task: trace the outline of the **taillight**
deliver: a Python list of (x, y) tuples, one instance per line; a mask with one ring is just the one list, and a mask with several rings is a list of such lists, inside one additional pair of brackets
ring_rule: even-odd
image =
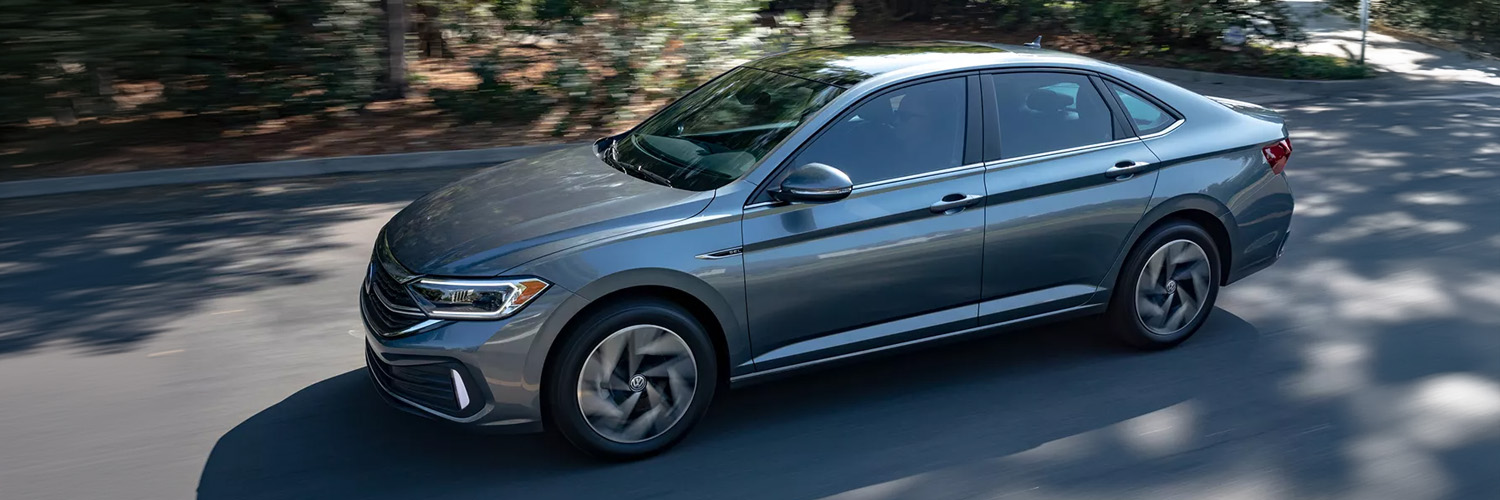
[(1292, 152), (1292, 147), (1289, 137), (1267, 146), (1263, 147), (1263, 153), (1274, 174), (1281, 174), (1284, 170)]

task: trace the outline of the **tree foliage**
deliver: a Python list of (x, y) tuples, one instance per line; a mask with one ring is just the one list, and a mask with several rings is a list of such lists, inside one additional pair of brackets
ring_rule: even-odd
[(877, 4), (891, 18), (918, 20), (944, 13), (950, 16), (992, 15), (998, 25), (1005, 28), (1056, 28), (1091, 35), (1113, 46), (1171, 45), (1202, 48), (1214, 46), (1227, 28), (1235, 26), (1268, 39), (1294, 39), (1298, 34), (1285, 6), (1278, 0), (883, 0)]
[[(380, 83), (385, 19), (380, 0), (131, 0), (0, 0), (0, 96), (0, 122), (52, 115), (65, 122), (84, 117), (137, 116), (162, 110), (184, 115), (239, 116), (287, 116), (358, 107), (375, 98)], [(434, 92), (435, 102), (469, 120), (510, 121), (534, 118), (547, 105), (562, 103), (573, 117), (584, 109), (616, 110), (601, 122), (632, 120), (636, 105), (674, 96), (739, 63), (769, 53), (848, 41), (854, 0), (408, 0), (416, 45), (407, 55), (452, 56), (451, 43), (493, 49), (471, 64), (481, 83), (470, 91)], [(878, 15), (896, 19), (918, 19), (955, 10), (966, 14), (989, 9), (998, 24), (1013, 26), (1047, 25), (1083, 32), (1113, 46), (1212, 47), (1230, 25), (1250, 28), (1274, 39), (1297, 34), (1281, 3), (1267, 0), (863, 0)], [(1498, 0), (1384, 0), (1380, 8), (1423, 23), (1455, 27), (1474, 37), (1492, 36)], [(533, 81), (508, 81), (509, 69), (532, 64), (543, 59), (548, 75)], [(525, 63), (510, 60), (505, 49), (524, 46), (541, 55)]]
[[(555, 62), (554, 68), (541, 82), (551, 96), (565, 104), (570, 118), (585, 108), (594, 107), (617, 110), (596, 125), (634, 118), (626, 102), (674, 96), (725, 70), (759, 56), (806, 46), (849, 41), (846, 22), (854, 13), (847, 1), (805, 11), (784, 11), (776, 15), (767, 15), (768, 0), (495, 0), (490, 3), (453, 4), (455, 26), (471, 40), (502, 46), (522, 42), (548, 48), (548, 59)], [(455, 96), (444, 101), (455, 109), (466, 106), (498, 107), (482, 101), (512, 99), (513, 92), (487, 92), (475, 89), (468, 100)], [(498, 55), (476, 64), (475, 68), (505, 66), (504, 58)], [(483, 22), (485, 11), (499, 22), (499, 27)], [(560, 127), (572, 125), (566, 118)]]
[[(1374, 0), (1372, 4), (1371, 19), (1377, 22), (1396, 27), (1415, 30), (1464, 43), (1480, 49), (1493, 52), (1500, 51), (1500, 0)], [(1360, 0), (1334, 0), (1330, 2), (1349, 11), (1357, 11)]]
[[(241, 112), (278, 115), (301, 114), (363, 102), (371, 97), (379, 70), (380, 17), (378, 4), (365, 0), (208, 0), (189, 2), (166, 0), (134, 0), (126, 3), (92, 0), (0, 0), (0, 33), (5, 33), (0, 61), (0, 109), (7, 121), (41, 115), (96, 116), (166, 110), (187, 114), (230, 114)], [(122, 88), (136, 82), (145, 86), (139, 99), (125, 99)]]
[(1102, 40), (1125, 46), (1153, 45), (1192, 48), (1215, 48), (1226, 30), (1233, 27), (1273, 40), (1292, 39), (1300, 35), (1285, 5), (1275, 0), (1100, 0), (1092, 2), (1082, 2), (1077, 6), (1076, 21), (1079, 30), (1097, 36)]
[[(0, 122), (52, 115), (66, 123), (82, 117), (137, 116), (163, 110), (185, 115), (242, 116), (283, 116), (357, 107), (375, 98), (383, 71), (384, 16), (380, 0), (134, 0), (126, 3), (97, 0), (0, 0), (0, 30), (4, 51), (0, 53)], [(535, 110), (510, 105), (544, 91), (547, 97), (579, 105), (617, 105), (638, 90), (650, 95), (671, 95), (750, 57), (799, 46), (847, 40), (844, 24), (853, 11), (846, 5), (763, 16), (768, 0), (408, 0), (418, 43), (426, 56), (451, 56), (447, 36), (463, 37), (455, 42), (494, 48), (496, 55), (473, 64), (483, 83), (468, 96), (444, 94), (441, 102), (462, 109), (471, 100), (484, 110)], [(505, 81), (499, 72), (510, 65), (498, 55), (504, 47), (540, 44), (548, 49), (555, 68), (538, 89)]]

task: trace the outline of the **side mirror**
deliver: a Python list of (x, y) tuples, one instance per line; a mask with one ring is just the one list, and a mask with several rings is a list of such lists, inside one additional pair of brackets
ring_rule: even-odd
[(771, 191), (771, 195), (779, 201), (791, 203), (824, 203), (836, 201), (846, 198), (852, 192), (853, 183), (845, 173), (834, 167), (819, 163), (809, 163), (794, 168), (784, 179), (779, 186)]

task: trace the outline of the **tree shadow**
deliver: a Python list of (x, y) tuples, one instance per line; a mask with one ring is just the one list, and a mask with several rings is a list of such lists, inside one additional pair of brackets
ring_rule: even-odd
[[(1299, 204), (1287, 253), (1279, 264), (1224, 290), (1219, 310), (1199, 336), (1174, 351), (1130, 355), (1098, 340), (1089, 322), (1076, 322), (871, 360), (730, 392), (683, 445), (662, 457), (631, 464), (603, 464), (580, 458), (563, 443), (544, 436), (478, 436), (401, 413), (383, 405), (357, 370), (314, 384), (249, 418), (218, 439), (199, 478), (201, 498), (569, 497), (607, 494), (629, 498), (805, 498), (838, 495), (861, 498), (1020, 497), (1160, 498), (1164, 497), (1485, 498), (1500, 486), (1494, 467), (1500, 446), (1500, 266), (1500, 168), (1500, 99), (1451, 96), (1459, 86), (1446, 84), (1427, 97), (1404, 87), (1283, 105), (1297, 150), (1287, 171)], [(464, 172), (448, 171), (97, 193), (0, 202), (0, 315), (0, 356), (69, 348), (91, 353), (132, 350), (166, 330), (165, 319), (212, 308), (217, 297), (244, 296), (328, 277), (332, 270), (286, 263), (297, 256), (367, 245), (370, 231), (340, 239), (339, 227), (387, 212)], [(327, 315), (324, 305), (303, 304), (284, 314)], [(357, 324), (350, 293), (343, 319)], [(113, 468), (123, 458), (87, 459)]]
[(1500, 240), (1500, 170), (1500, 104), (1495, 85), (1440, 83), (1428, 79), (1400, 77), (1402, 84), (1381, 92), (1363, 92), (1311, 102), (1277, 104), (1287, 119), (1296, 153), (1286, 171), (1298, 199), (1292, 239), (1280, 264), (1226, 289), (1220, 303), (1264, 330), (1286, 338), (1286, 348), (1302, 360), (1300, 368), (1281, 374), (1286, 400), (1339, 406), (1357, 430), (1308, 452), (1343, 454), (1355, 476), (1340, 492), (1351, 498), (1486, 498), (1500, 483), (1493, 474), (1477, 472), (1480, 463), (1493, 464), (1500, 446), (1500, 339), (1492, 334), (1500, 324), (1500, 274), (1495, 259)]
[(1129, 354), (1099, 340), (1093, 323), (1081, 321), (884, 357), (746, 388), (727, 394), (686, 442), (663, 456), (636, 463), (604, 464), (582, 458), (557, 439), (541, 436), (477, 436), (387, 409), (357, 371), (313, 385), (248, 419), (218, 440), (200, 477), (200, 498), (283, 497), (570, 497), (605, 494), (628, 498), (936, 498), (1018, 496), (1131, 498), (1249, 496), (1384, 498), (1482, 498), (1500, 484), (1490, 471), (1499, 452), (1500, 339), (1488, 334), (1500, 323), (1500, 274), (1493, 258), (1500, 244), (1500, 169), (1500, 101), (1413, 95), (1391, 90), (1283, 105), (1297, 149), (1288, 171), (1299, 201), (1292, 242), (1280, 264), (1226, 289), (1219, 309), (1198, 336), (1175, 351)]
[(403, 173), (394, 179), (387, 175), (363, 175), (227, 184), (121, 190), (0, 201), (0, 273), (6, 285), (0, 288), (0, 313), (10, 319), (0, 326), (0, 356), (20, 354), (47, 345), (70, 346), (94, 353), (122, 352), (167, 329), (166, 322), (198, 311), (213, 299), (312, 282), (329, 269), (310, 268), (297, 257), (369, 242), (341, 240), (334, 234), (340, 225), (374, 219), (401, 206), (425, 192), (452, 181), (472, 169), (453, 169)]
[[(1196, 339), (1175, 351), (1145, 354), (1122, 351), (1101, 337), (1093, 320), (1086, 320), (874, 358), (728, 392), (684, 444), (661, 456), (636, 463), (606, 464), (583, 458), (559, 439), (544, 435), (482, 436), (398, 412), (381, 402), (362, 371), (353, 371), (316, 383), (241, 423), (216, 442), (200, 479), (199, 498), (573, 497), (604, 493), (623, 498), (813, 498), (915, 477), (925, 479), (902, 486), (912, 492), (948, 492), (964, 483), (961, 476), (928, 483), (923, 474), (950, 474), (965, 467), (1000, 461), (986, 473), (1033, 481), (1041, 471), (1082, 471), (1201, 460), (1205, 454), (1229, 461), (1213, 443), (1266, 432), (1265, 428), (1244, 428), (1231, 420), (1245, 409), (1279, 412), (1274, 382), (1258, 375), (1293, 362), (1267, 345), (1255, 327), (1219, 309)], [(1064, 438), (1073, 449), (1028, 456), (1027, 451)], [(1165, 437), (1111, 427), (1167, 425)], [(1156, 478), (1118, 478), (1123, 486), (1150, 484)], [(1309, 481), (1337, 478), (1326, 469)], [(1302, 407), (1296, 411), (1335, 411), (1331, 408)], [(1055, 487), (1068, 488), (1065, 474)]]

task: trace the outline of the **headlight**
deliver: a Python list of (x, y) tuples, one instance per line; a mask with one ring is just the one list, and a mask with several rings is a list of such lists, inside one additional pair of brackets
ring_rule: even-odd
[(507, 317), (519, 310), (549, 286), (547, 282), (534, 278), (486, 280), (459, 280), (422, 278), (408, 285), (423, 311), (431, 317), (445, 319), (497, 319)]

